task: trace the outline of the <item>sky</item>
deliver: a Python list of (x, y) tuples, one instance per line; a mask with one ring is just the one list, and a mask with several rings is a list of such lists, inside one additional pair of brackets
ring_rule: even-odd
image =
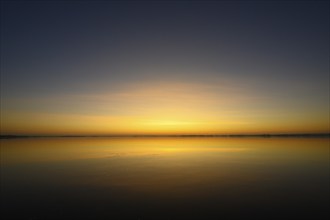
[(116, 1), (112, 2), (102, 1), (1, 1), (1, 134), (37, 134), (41, 135), (78, 134), (209, 134), (303, 133), (329, 132), (329, 2), (325, 1), (235, 1), (231, 2), (223, 1), (154, 1)]

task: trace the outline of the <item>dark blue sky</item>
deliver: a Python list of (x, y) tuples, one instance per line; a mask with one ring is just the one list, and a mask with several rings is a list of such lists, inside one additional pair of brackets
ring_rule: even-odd
[[(142, 2), (106, 2), (78, 1), (62, 2), (41, 1), (31, 2), (9, 1), (1, 3), (1, 84), (2, 108), (11, 111), (21, 108), (20, 100), (50, 99), (72, 94), (98, 94), (106, 92), (115, 92), (127, 84), (145, 84), (165, 81), (170, 82), (196, 83), (214, 85), (218, 82), (227, 82), (245, 86), (276, 101), (286, 103), (298, 102), (292, 108), (299, 109), (306, 105), (316, 107), (312, 112), (324, 112), (328, 110), (329, 90), (329, 1), (283, 1), (255, 2), (251, 1), (217, 2), (198, 1)], [(54, 105), (50, 102), (44, 105), (36, 101), (35, 108), (43, 109)]]

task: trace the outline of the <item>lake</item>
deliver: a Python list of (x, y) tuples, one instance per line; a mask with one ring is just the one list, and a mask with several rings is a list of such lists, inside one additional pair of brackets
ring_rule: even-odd
[(168, 219), (272, 219), (329, 219), (329, 138), (259, 138), (255, 137), (233, 138), (199, 138), (195, 137), (189, 138), (134, 137), (128, 138), (82, 137), (78, 138), (43, 138), (1, 139), (1, 218), (6, 219)]

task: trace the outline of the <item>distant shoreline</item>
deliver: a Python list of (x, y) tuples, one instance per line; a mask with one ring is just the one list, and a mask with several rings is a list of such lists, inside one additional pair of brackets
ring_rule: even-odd
[(176, 135), (0, 135), (0, 139), (7, 139), (30, 138), (160, 138), (164, 137), (181, 138), (208, 138), (212, 137), (235, 138), (247, 138), (251, 137), (270, 138), (288, 138), (292, 137), (307, 138), (317, 138), (315, 137), (324, 138), (330, 138), (330, 133), (312, 133), (308, 134), (304, 133), (297, 133), (295, 134), (198, 134)]

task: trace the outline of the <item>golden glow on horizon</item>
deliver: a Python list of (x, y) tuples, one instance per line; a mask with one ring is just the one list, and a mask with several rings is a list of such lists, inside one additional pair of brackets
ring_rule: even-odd
[[(328, 114), (324, 112), (315, 112), (313, 109), (304, 114), (297, 114), (296, 110), (287, 107), (281, 108), (276, 108), (267, 105), (273, 100), (266, 99), (261, 95), (238, 85), (216, 83), (212, 85), (207, 84), (162, 82), (164, 83), (154, 83), (128, 84), (117, 90), (91, 94), (68, 95), (63, 97), (51, 97), (47, 100), (29, 100), (29, 102), (19, 102), (20, 105), (27, 105), (17, 107), (20, 111), (3, 110), (1, 117), (1, 134), (23, 134), (194, 134), (223, 133), (279, 133), (302, 132), (329, 132)], [(48, 107), (44, 110), (39, 109), (40, 105)]]

